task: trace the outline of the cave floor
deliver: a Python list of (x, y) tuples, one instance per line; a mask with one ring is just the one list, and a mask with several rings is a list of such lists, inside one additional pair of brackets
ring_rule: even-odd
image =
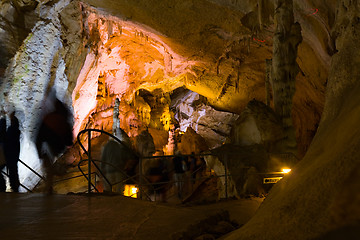
[(263, 199), (259, 198), (221, 201), (216, 203), (197, 205), (191, 205), (148, 202), (121, 196), (105, 196), (95, 195), (91, 196), (77, 195), (63, 195), (59, 194), (47, 195), (40, 193), (0, 193), (0, 239), (143, 239), (171, 239), (174, 234), (186, 231), (190, 225), (196, 224), (224, 210), (229, 212), (231, 220), (235, 220), (241, 225), (248, 221), (253, 215), (261, 203)]

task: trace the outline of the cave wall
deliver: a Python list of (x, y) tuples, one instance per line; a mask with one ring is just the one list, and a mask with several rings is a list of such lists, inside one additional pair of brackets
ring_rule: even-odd
[[(265, 101), (265, 59), (271, 58), (274, 7), (270, 1), (204, 0), (160, 0), (114, 1), (85, 0), (85, 4), (75, 1), (3, 1), (1, 3), (0, 47), (1, 104), (8, 111), (17, 110), (21, 124), (22, 140), (21, 158), (28, 160), (33, 168), (39, 171), (39, 164), (32, 141), (41, 112), (41, 107), (46, 108), (44, 99), (50, 88), (56, 89), (56, 96), (74, 109), (76, 125), (75, 133), (90, 122), (92, 117), (108, 119), (113, 102), (103, 98), (124, 95), (124, 111), (128, 111), (130, 121), (139, 121), (136, 117), (130, 117), (133, 99), (140, 88), (149, 91), (164, 87), (166, 93), (183, 86), (204, 97), (211, 108), (240, 114), (251, 99)], [(319, 237), (327, 231), (336, 230), (345, 224), (353, 224), (359, 221), (359, 195), (351, 189), (358, 189), (359, 149), (359, 76), (359, 1), (294, 0), (294, 18), (302, 27), (303, 42), (299, 46), (297, 62), (301, 70), (295, 81), (296, 91), (293, 100), (292, 116), (301, 156), (310, 148), (303, 160), (293, 169), (293, 173), (276, 185), (254, 218), (244, 227), (230, 235), (227, 239), (303, 239)], [(143, 51), (135, 54), (128, 49), (117, 49), (112, 44), (117, 41), (136, 49), (143, 46)], [(116, 58), (114, 49), (127, 60), (114, 66), (107, 64), (106, 59)], [(124, 69), (129, 79), (123, 86), (112, 87), (116, 78), (125, 79), (124, 71), (112, 71)], [(20, 167), (20, 175), (30, 180), (25, 168)], [(126, 35), (131, 36), (131, 42), (120, 38)], [(220, 118), (210, 120), (204, 119), (203, 125)], [(145, 48), (145, 44), (153, 44), (151, 50)], [(124, 34), (111, 37), (122, 29)], [(130, 84), (130, 92), (123, 92)], [(203, 114), (204, 109), (200, 107), (199, 115)], [(147, 59), (150, 55), (156, 59)], [(137, 60), (144, 58), (143, 63)]]
[(38, 20), (38, 14), (36, 14), (34, 10), (38, 4), (36, 1), (0, 1), (0, 17), (1, 21), (0, 30), (1, 34), (0, 39), (0, 54), (1, 58), (0, 63), (0, 76), (3, 76), (4, 73), (9, 61), (16, 53), (24, 40), (30, 32), (32, 28)]
[[(160, 87), (166, 93), (183, 86), (204, 97), (208, 116), (204, 118), (205, 108), (198, 108), (194, 118), (193, 128), (208, 134), (208, 143), (214, 146), (222, 142), (228, 133), (229, 123), (218, 127), (215, 123), (206, 128), (212, 121), (221, 122), (223, 113), (219, 114), (216, 110), (224, 110), (230, 112), (226, 118), (231, 122), (233, 113), (240, 114), (251, 99), (265, 101), (265, 59), (271, 57), (274, 6), (268, 1), (229, 1), (222, 0), (207, 1), (181, 0), (171, 1), (98, 1), (92, 0), (82, 1), (36, 1), (39, 3), (31, 6), (30, 1), (4, 1), (2, 15), (10, 24), (0, 26), (5, 33), (1, 42), (7, 52), (7, 59), (14, 57), (9, 63), (5, 61), (2, 74), (4, 100), (9, 109), (14, 107), (19, 110), (24, 142), (22, 145), (25, 152), (30, 149), (34, 150), (31, 142), (40, 113), (38, 110), (51, 85), (57, 90), (58, 97), (64, 101), (73, 109), (75, 118), (75, 134), (87, 125), (108, 128), (110, 122), (106, 124), (100, 123), (96, 119), (108, 119), (109, 112), (113, 105), (113, 100), (117, 95), (123, 97), (125, 117), (122, 122), (122, 127), (136, 135), (138, 130), (130, 127), (141, 125), (133, 104), (137, 92), (142, 89), (152, 92)], [(328, 72), (330, 55), (334, 53), (333, 40), (328, 30), (333, 25), (334, 9), (333, 2), (326, 2), (320, 1), (294, 1), (295, 19), (303, 25), (304, 42), (299, 46), (299, 55), (297, 61), (301, 69), (296, 81), (296, 90), (292, 114), (301, 156), (305, 153), (317, 129), (323, 107), (324, 93)], [(25, 30), (19, 30), (17, 16), (24, 15)], [(14, 44), (9, 41), (13, 32), (23, 36)], [(20, 12), (14, 3), (26, 3)], [(163, 118), (166, 122), (169, 114), (164, 114)], [(33, 153), (33, 161), (38, 161)], [(133, 49), (142, 49), (136, 53)], [(33, 166), (38, 170), (38, 163)], [(52, 41), (57, 44), (49, 46)], [(117, 44), (124, 46), (116, 48)], [(38, 61), (44, 64), (34, 64)]]
[[(359, 232), (360, 209), (359, 198), (359, 184), (360, 152), (358, 147), (360, 143), (358, 122), (360, 121), (359, 90), (360, 92), (359, 77), (359, 50), (358, 46), (360, 26), (359, 19), (360, 8), (358, 1), (339, 1), (337, 7), (333, 33), (336, 38), (336, 46), (337, 52), (332, 58), (324, 111), (320, 125), (315, 137), (307, 153), (300, 163), (293, 169), (291, 174), (275, 186), (256, 214), (244, 227), (224, 239), (345, 239), (357, 239)], [(357, 231), (347, 231), (355, 228)]]
[[(203, 1), (139, 1), (135, 2), (117, 1), (102, 1), (90, 0), (86, 2), (96, 7), (100, 7), (117, 16), (121, 16), (134, 21), (144, 23), (167, 36), (165, 40), (167, 44), (180, 53), (192, 60), (202, 59), (192, 69), (192, 74), (186, 76), (185, 83), (186, 87), (206, 97), (211, 105), (216, 108), (240, 114), (249, 101), (254, 98), (261, 101), (265, 101), (265, 59), (271, 58), (274, 6), (271, 1), (239, 1), (225, 0)], [(303, 156), (316, 132), (322, 111), (326, 84), (331, 56), (334, 52), (334, 45), (330, 30), (334, 21), (334, 1), (294, 1), (294, 19), (301, 24), (304, 41), (299, 46), (299, 51), (297, 62), (300, 67), (300, 72), (296, 79), (296, 90), (293, 102), (292, 115), (298, 145), (299, 157)]]
[[(23, 21), (28, 22), (24, 26), (27, 31), (26, 37), (19, 45), (14, 56), (8, 61), (6, 70), (1, 78), (1, 104), (8, 113), (15, 111), (20, 122), (21, 138), (21, 146), (20, 159), (24, 160), (30, 167), (41, 173), (42, 171), (33, 141), (38, 129), (39, 120), (46, 111), (50, 111), (52, 107), (50, 102), (45, 100), (48, 96), (53, 95), (56, 91), (56, 97), (67, 104), (72, 109), (71, 94), (74, 80), (80, 69), (78, 64), (75, 63), (69, 72), (67, 60), (71, 59), (70, 63), (84, 60), (82, 53), (80, 23), (78, 14), (74, 15), (74, 11), (79, 12), (79, 5), (68, 4), (71, 1), (62, 1), (52, 4), (39, 4), (31, 5), (30, 1), (26, 1), (21, 4), (29, 3), (31, 7), (23, 7), (28, 11), (33, 11), (30, 13), (25, 12)], [(34, 186), (39, 179), (33, 175), (30, 171), (22, 165), (19, 165), (19, 173), (21, 183), (25, 181), (28, 187)], [(12, 53), (10, 50), (16, 42), (12, 45), (2, 41), (6, 46), (3, 48), (8, 52), (6, 56), (10, 58)], [(22, 3), (13, 0), (10, 5), (15, 6)], [(8, 30), (15, 33), (19, 31), (15, 28)], [(27, 19), (27, 14), (32, 16), (31, 20)], [(23, 13), (15, 12), (15, 16)], [(24, 34), (25, 30), (19, 30), (20, 32)], [(72, 10), (65, 10), (67, 6)], [(62, 21), (61, 18), (66, 18), (66, 21)], [(6, 5), (7, 1), (1, 3)], [(62, 15), (58, 14), (63, 11)]]

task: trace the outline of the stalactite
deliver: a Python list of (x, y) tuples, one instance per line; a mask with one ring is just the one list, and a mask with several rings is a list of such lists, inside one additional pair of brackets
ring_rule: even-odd
[(119, 24), (118, 27), (120, 36), (121, 34), (122, 36), (123, 28), (122, 30), (122, 25)]
[(293, 127), (291, 114), (292, 104), (292, 99), (295, 92), (295, 78), (299, 70), (298, 66), (296, 62), (298, 46), (302, 40), (300, 23), (294, 23), (293, 8), (293, 0), (277, 0), (275, 3), (275, 20), (276, 28), (273, 41), (272, 79), (273, 85), (274, 108), (276, 113), (281, 117), (284, 127), (288, 134), (287, 146), (295, 151), (296, 145), (295, 133)]
[(98, 85), (97, 100), (100, 100), (104, 98), (105, 94), (105, 78), (103, 74), (101, 72), (98, 78)]

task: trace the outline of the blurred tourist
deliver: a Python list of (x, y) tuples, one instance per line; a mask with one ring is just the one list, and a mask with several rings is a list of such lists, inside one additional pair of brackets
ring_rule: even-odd
[(175, 155), (177, 155), (173, 158), (174, 174), (174, 180), (177, 191), (177, 192), (179, 199), (182, 199), (182, 193), (185, 180), (184, 178), (184, 174), (187, 170), (187, 162), (184, 156), (182, 156), (179, 150), (177, 150)]
[(52, 189), (54, 170), (53, 165), (55, 158), (64, 152), (67, 146), (71, 146), (73, 142), (73, 135), (72, 131), (73, 127), (71, 121), (72, 115), (65, 105), (59, 100), (55, 97), (54, 104), (54, 110), (51, 112), (45, 115), (40, 124), (40, 128), (36, 138), (36, 146), (38, 153), (39, 157), (42, 161), (43, 166), (46, 174), (45, 183), (45, 191), (50, 195), (53, 191), (53, 187)]

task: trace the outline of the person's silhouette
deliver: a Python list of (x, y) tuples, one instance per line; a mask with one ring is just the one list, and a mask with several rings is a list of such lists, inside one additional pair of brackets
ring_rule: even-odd
[(6, 132), (4, 144), (4, 152), (6, 161), (6, 165), (8, 169), (9, 173), (10, 186), (13, 192), (18, 192), (20, 184), (19, 180), (18, 169), (18, 164), (20, 152), (20, 137), (19, 122), (16, 116), (14, 111), (10, 116), (11, 125), (8, 128)]
[[(6, 132), (6, 119), (4, 115), (0, 120), (0, 192), (5, 192), (6, 190), (6, 182), (1, 172), (5, 168), (6, 164), (6, 162), (4, 152), (4, 144)], [(4, 114), (3, 110), (1, 113)]]
[(53, 191), (52, 187), (54, 171), (53, 166), (53, 161), (59, 154), (63, 153), (67, 146), (71, 146), (73, 142), (72, 124), (69, 121), (70, 117), (72, 117), (70, 112), (64, 104), (59, 100), (55, 98), (54, 104), (55, 110), (45, 115), (40, 125), (40, 129), (36, 138), (36, 147), (46, 173), (45, 189), (50, 195)]

